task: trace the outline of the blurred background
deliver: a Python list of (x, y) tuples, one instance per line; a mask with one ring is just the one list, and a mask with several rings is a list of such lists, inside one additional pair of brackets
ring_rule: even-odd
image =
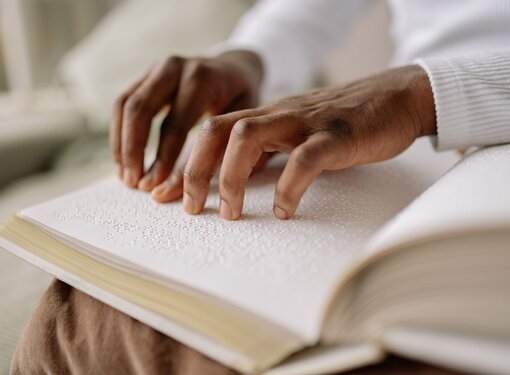
[[(108, 123), (113, 100), (135, 79), (157, 60), (172, 54), (187, 56), (204, 54), (213, 45), (226, 39), (241, 15), (254, 4), (251, 0), (0, 0), (0, 221), (22, 208), (81, 187), (112, 172), (112, 164), (108, 148)], [(328, 84), (344, 82), (385, 69), (392, 54), (392, 48), (388, 33), (388, 13), (383, 0), (373, 0), (373, 7), (356, 24), (342, 45), (324, 60), (317, 82)], [(11, 355), (34, 306), (51, 279), (48, 275), (26, 264), (0, 249), (0, 374), (7, 374)]]

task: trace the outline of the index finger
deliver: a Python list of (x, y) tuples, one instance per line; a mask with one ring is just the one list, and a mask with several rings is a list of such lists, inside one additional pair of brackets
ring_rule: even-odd
[(197, 64), (190, 64), (188, 68), (184, 68), (180, 81), (178, 91), (175, 95), (171, 111), (163, 123), (160, 130), (159, 144), (156, 158), (149, 170), (139, 184), (140, 189), (148, 191), (161, 183), (171, 172), (184, 144), (188, 130), (192, 128), (201, 117), (210, 110), (215, 100), (216, 85), (214, 81), (207, 80), (206, 69)]
[(205, 204), (209, 189), (210, 181), (222, 156), (227, 145), (230, 132), (236, 121), (244, 116), (254, 115), (257, 110), (244, 110), (224, 115), (214, 117), (205, 121), (199, 133), (184, 172), (184, 187), (183, 204), (186, 211), (191, 214), (197, 214), (201, 212)]
[(248, 180), (264, 151), (284, 151), (301, 142), (301, 137), (296, 135), (300, 126), (299, 122), (294, 121), (292, 117), (284, 115), (266, 115), (258, 117), (244, 118), (237, 122), (232, 130), (221, 168), (220, 179), (220, 215), (227, 220), (236, 220), (241, 216), (242, 212), (246, 185)]

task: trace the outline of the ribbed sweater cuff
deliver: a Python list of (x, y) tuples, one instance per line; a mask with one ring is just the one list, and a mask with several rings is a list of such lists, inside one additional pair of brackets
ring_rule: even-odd
[(499, 51), (456, 58), (437, 58), (419, 59), (414, 62), (419, 65), (427, 72), (433, 91), (436, 113), (438, 135), (436, 145), (437, 150), (459, 149), (474, 146), (483, 146), (510, 142), (510, 61), (508, 51)]

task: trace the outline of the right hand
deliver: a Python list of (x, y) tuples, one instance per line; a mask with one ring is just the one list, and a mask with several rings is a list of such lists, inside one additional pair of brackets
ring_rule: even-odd
[[(214, 58), (186, 58), (172, 57), (154, 67), (120, 97), (115, 104), (111, 123), (110, 142), (114, 159), (118, 167), (120, 177), (128, 187), (151, 191), (155, 188), (153, 195), (158, 201), (169, 201), (168, 186), (179, 182), (172, 173), (187, 137), (188, 132), (204, 114), (216, 115), (238, 110), (255, 107), (258, 103), (259, 90), (262, 79), (262, 65), (258, 56), (248, 51), (231, 51)], [(144, 152), (153, 118), (164, 108), (169, 108), (168, 114), (161, 125), (159, 144), (156, 159), (148, 171), (144, 171)]]

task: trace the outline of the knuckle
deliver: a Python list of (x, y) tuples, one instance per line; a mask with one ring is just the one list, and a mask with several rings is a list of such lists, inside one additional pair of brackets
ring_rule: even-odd
[(172, 56), (168, 56), (164, 61), (163, 64), (165, 67), (169, 67), (178, 66), (183, 64), (184, 60), (182, 57), (174, 55), (170, 55)]
[(114, 103), (114, 110), (121, 111), (124, 106), (125, 103), (128, 98), (128, 96), (127, 94), (123, 94), (118, 97), (117, 98)]
[(316, 147), (301, 147), (296, 150), (294, 156), (294, 160), (296, 164), (300, 167), (306, 168), (310, 168), (316, 166), (320, 158), (321, 154), (321, 150)]
[(224, 128), (224, 122), (221, 116), (215, 116), (217, 117), (212, 117), (203, 122), (201, 126), (201, 131), (206, 134), (210, 135), (220, 133)]
[(190, 185), (202, 187), (207, 187), (209, 179), (204, 175), (190, 168), (186, 168), (183, 173), (183, 177), (185, 184)]
[(139, 115), (144, 114), (150, 111), (150, 106), (147, 100), (144, 98), (138, 95), (134, 94), (125, 102), (125, 110), (126, 110), (128, 114), (135, 115)]
[(209, 68), (203, 61), (199, 60), (190, 60), (187, 64), (186, 68), (187, 78), (191, 81), (195, 82), (199, 82), (209, 78), (210, 72)]
[(232, 130), (233, 134), (242, 139), (247, 139), (252, 138), (257, 131), (257, 124), (256, 122), (252, 120), (243, 119), (236, 122)]
[(222, 192), (225, 193), (232, 195), (236, 195), (239, 191), (241, 186), (242, 186), (242, 181), (237, 181), (227, 176), (220, 176), (219, 184)]
[[(343, 139), (350, 139), (355, 138), (356, 134), (356, 127), (352, 123), (347, 120), (341, 118), (339, 119), (330, 119), (324, 122), (325, 127), (337, 137)], [(342, 110), (347, 113), (354, 110), (347, 108)], [(374, 130), (378, 129), (376, 127)], [(371, 124), (370, 122), (367, 123)]]

